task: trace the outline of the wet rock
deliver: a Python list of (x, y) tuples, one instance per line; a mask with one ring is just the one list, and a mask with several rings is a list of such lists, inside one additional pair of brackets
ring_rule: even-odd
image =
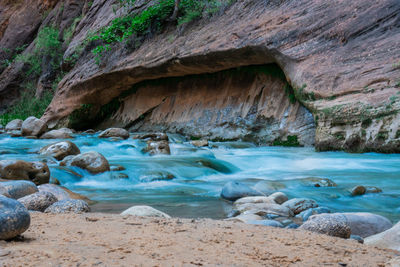
[(126, 130), (122, 128), (110, 128), (104, 131), (99, 134), (99, 138), (105, 138), (116, 137), (120, 138), (125, 139), (129, 138), (129, 132)]
[(9, 133), (11, 137), (21, 137), (22, 135), (21, 131), (19, 130), (14, 130), (7, 132)]
[(52, 184), (45, 184), (38, 186), (39, 193), (40, 192), (46, 192), (50, 193), (56, 197), (58, 202), (59, 201), (64, 200), (71, 199), (71, 198), (68, 193), (59, 186)]
[(121, 171), (126, 170), (126, 168), (120, 165), (111, 165), (110, 167), (110, 171)]
[(351, 195), (353, 196), (357, 196), (364, 195), (366, 192), (366, 188), (364, 186), (360, 185), (356, 186), (351, 190)]
[(358, 235), (364, 238), (375, 234), (380, 233), (391, 228), (392, 224), (388, 219), (382, 216), (376, 214), (361, 212), (356, 212), (352, 213), (340, 213), (345, 217), (353, 235)]
[(227, 200), (234, 201), (240, 198), (251, 196), (263, 196), (264, 194), (255, 190), (244, 184), (237, 182), (233, 182), (233, 181), (225, 184), (221, 192), (221, 196), (222, 198)]
[(46, 131), (47, 131), (47, 123), (42, 120), (32, 116), (30, 117), (28, 117), (22, 124), (21, 128), (21, 132), (23, 136), (39, 136)]
[(48, 183), (50, 178), (50, 172), (48, 167), (46, 163), (40, 162), (29, 162), (18, 160), (2, 160), (0, 163), (0, 177), (7, 180), (30, 180), (36, 184), (39, 185), (39, 184)]
[(65, 128), (60, 129), (52, 130), (43, 134), (40, 138), (43, 139), (68, 139), (72, 138), (73, 131), (71, 129)]
[(52, 193), (48, 192), (40, 192), (40, 191), (33, 194), (21, 198), (17, 200), (22, 204), (29, 210), (44, 212), (46, 209), (54, 203), (58, 201), (58, 200)]
[(295, 223), (292, 223), (288, 225), (284, 228), (291, 229), (296, 229), (300, 227), (299, 225)]
[(338, 214), (335, 215), (331, 214), (321, 214), (317, 215), (312, 215), (304, 224), (299, 227), (299, 229), (306, 230), (322, 234), (338, 237), (345, 238), (349, 238), (351, 234), (351, 230), (347, 223), (345, 216)]
[(0, 240), (7, 240), (15, 237), (23, 233), (29, 228), (30, 224), (30, 216), (28, 211), (22, 204), (17, 201), (0, 195)]
[(379, 188), (374, 186), (367, 186), (366, 189), (366, 193), (381, 193), (382, 191), (383, 190)]
[(131, 138), (136, 139), (146, 140), (159, 141), (169, 141), (169, 138), (167, 134), (163, 133), (148, 133), (144, 134), (136, 134)]
[(364, 239), (361, 237), (357, 235), (352, 235), (351, 234), (350, 239), (355, 240), (359, 243), (362, 244), (364, 244)]
[(58, 160), (62, 160), (67, 156), (80, 154), (80, 151), (78, 147), (73, 143), (69, 141), (62, 141), (64, 142), (59, 142), (48, 145), (40, 149), (39, 153), (42, 155), (48, 155), (53, 157)]
[(149, 172), (140, 176), (139, 179), (142, 182), (151, 182), (156, 181), (171, 180), (175, 178), (176, 177), (172, 174), (168, 172), (156, 171), (152, 172)]
[(22, 126), (23, 121), (19, 119), (14, 119), (16, 120), (13, 120), (6, 125), (5, 130), (8, 131), (13, 131), (15, 130), (20, 131)]
[(240, 215), (240, 212), (237, 210), (234, 209), (232, 210), (227, 214), (227, 218), (230, 218)]
[(18, 199), (31, 194), (38, 192), (38, 189), (34, 183), (29, 181), (19, 180), (15, 180), (17, 181), (0, 182), (0, 187), (4, 189), (11, 198), (16, 199)]
[(273, 220), (256, 220), (252, 221), (249, 221), (246, 223), (256, 225), (268, 226), (273, 227), (282, 228), (284, 227), (283, 224), (277, 221)]
[(246, 223), (253, 222), (251, 221), (263, 220), (264, 218), (258, 215), (254, 214), (239, 214), (241, 215), (232, 218), (224, 219), (227, 221), (241, 222)]
[(246, 204), (266, 203), (269, 203), (276, 204), (275, 200), (272, 198), (264, 196), (254, 196), (250, 197), (244, 197), (237, 200), (234, 203), (235, 206)]
[(113, 178), (111, 179), (127, 179), (130, 177), (126, 174), (122, 173), (112, 173), (111, 177)]
[(11, 196), (6, 189), (7, 188), (4, 188), (1, 184), (0, 182), (0, 195), (10, 198), (12, 198)]
[(87, 152), (76, 156), (71, 157), (69, 156), (64, 158), (64, 159), (60, 164), (60, 166), (75, 166), (86, 170), (93, 174), (104, 173), (102, 172), (110, 171), (110, 167), (108, 162), (106, 158), (98, 152), (92, 151), (91, 152)]
[(221, 173), (228, 174), (233, 173), (233, 168), (220, 162), (216, 161), (212, 159), (199, 159), (201, 160), (196, 160), (196, 163), (200, 164), (202, 166), (212, 169)]
[(145, 153), (149, 153), (151, 155), (160, 155), (158, 154), (170, 155), (170, 149), (168, 141), (155, 141), (149, 140), (151, 141), (147, 141), (147, 146), (144, 150)]
[(244, 204), (235, 206), (235, 209), (242, 213), (246, 213), (246, 214), (250, 213), (259, 215), (260, 216), (265, 216), (268, 214), (272, 214), (284, 217), (288, 217), (293, 216), (293, 214), (291, 210), (281, 205), (273, 203), (248, 203)]
[(307, 221), (308, 220), (310, 216), (318, 214), (331, 213), (331, 210), (325, 207), (316, 207), (318, 208), (313, 208), (303, 211), (296, 216), (297, 217), (301, 218), (303, 221)]
[(336, 183), (331, 180), (327, 178), (311, 177), (303, 179), (302, 178), (302, 182), (308, 185), (310, 185), (316, 187), (336, 187), (337, 185)]
[(145, 217), (155, 217), (172, 218), (167, 214), (162, 212), (149, 206), (134, 206), (122, 212), (121, 215), (127, 215)]
[(91, 211), (88, 205), (85, 201), (81, 200), (73, 199), (69, 199), (67, 200), (63, 200), (56, 202), (50, 206), (45, 210), (45, 213), (83, 213)]
[(208, 140), (195, 140), (190, 142), (193, 146), (200, 147), (207, 147), (209, 144)]
[(391, 249), (400, 251), (400, 222), (399, 222), (391, 228), (385, 231), (375, 235), (370, 236), (364, 239), (365, 244), (374, 246), (387, 249)]
[(313, 200), (305, 198), (293, 198), (295, 199), (291, 199), (282, 204), (284, 206), (290, 209), (295, 215), (300, 213), (305, 210), (318, 207), (318, 204)]
[(268, 197), (274, 200), (277, 204), (282, 204), (288, 200), (288, 199), (287, 195), (281, 192), (276, 192), (272, 194)]

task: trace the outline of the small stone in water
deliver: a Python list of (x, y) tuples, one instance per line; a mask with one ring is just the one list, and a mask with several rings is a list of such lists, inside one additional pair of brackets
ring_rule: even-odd
[(364, 195), (366, 192), (366, 188), (364, 186), (360, 185), (356, 186), (351, 190), (351, 195), (353, 196), (357, 196)]

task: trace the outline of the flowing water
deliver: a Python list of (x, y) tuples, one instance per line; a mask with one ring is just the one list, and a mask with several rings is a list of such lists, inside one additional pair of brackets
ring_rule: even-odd
[[(331, 152), (317, 153), (311, 148), (257, 147), (251, 144), (242, 142), (210, 143), (210, 148), (195, 148), (179, 136), (171, 135), (171, 155), (150, 156), (141, 152), (145, 145), (143, 141), (130, 139), (122, 141), (115, 141), (100, 139), (95, 135), (78, 135), (72, 140), (80, 148), (81, 152), (96, 151), (104, 155), (110, 163), (124, 166), (126, 170), (118, 172), (109, 172), (97, 175), (91, 175), (83, 170), (73, 167), (72, 172), (61, 168), (52, 159), (40, 156), (36, 153), (42, 146), (55, 142), (55, 140), (35, 140), (20, 138), (0, 137), (0, 159), (47, 160), (53, 177), (57, 178), (63, 185), (98, 202), (91, 207), (93, 211), (118, 213), (133, 205), (142, 204), (152, 206), (173, 216), (184, 217), (196, 217), (225, 218), (231, 207), (229, 203), (220, 199), (219, 195), (224, 184), (229, 181), (240, 181), (251, 186), (263, 184), (286, 193), (290, 197), (305, 197), (314, 199), (321, 206), (325, 206), (335, 211), (363, 211), (381, 214), (396, 222), (400, 219), (400, 155), (392, 155), (372, 153), (362, 154), (352, 154), (341, 152)], [(376, 186), (382, 189), (382, 193), (351, 197), (349, 191), (355, 185)], [(306, 177), (320, 177), (332, 179), (338, 185), (335, 187), (315, 187), (307, 182)], [(120, 173), (126, 174), (128, 178), (118, 178)]]

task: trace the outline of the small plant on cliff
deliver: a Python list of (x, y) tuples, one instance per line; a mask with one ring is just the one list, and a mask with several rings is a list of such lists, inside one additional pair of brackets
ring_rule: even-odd
[(287, 140), (281, 140), (280, 138), (276, 139), (273, 143), (273, 146), (278, 146), (293, 147), (297, 147), (301, 146), (296, 135), (289, 135), (288, 137), (287, 135)]

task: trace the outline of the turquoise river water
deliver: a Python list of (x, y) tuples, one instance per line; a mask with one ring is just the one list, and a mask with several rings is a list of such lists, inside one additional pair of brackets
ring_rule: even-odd
[[(51, 176), (57, 178), (63, 185), (98, 202), (91, 207), (93, 211), (118, 213), (132, 205), (143, 204), (152, 206), (173, 216), (184, 217), (196, 217), (225, 218), (231, 207), (229, 203), (220, 199), (219, 195), (224, 184), (229, 181), (236, 180), (252, 186), (263, 181), (285, 193), (290, 197), (305, 197), (314, 199), (321, 206), (325, 206), (335, 211), (363, 211), (381, 214), (396, 222), (400, 219), (400, 154), (391, 155), (374, 153), (360, 154), (352, 154), (341, 152), (330, 152), (318, 153), (310, 148), (257, 147), (249, 143), (234, 142), (220, 143), (211, 143), (209, 148), (195, 148), (178, 135), (171, 135), (171, 155), (150, 156), (141, 152), (145, 145), (143, 141), (130, 139), (122, 141), (115, 141), (100, 139), (95, 135), (78, 135), (72, 140), (83, 152), (96, 151), (104, 155), (110, 163), (124, 166), (126, 170), (118, 172), (109, 172), (97, 175), (91, 175), (85, 171), (74, 167), (73, 171), (84, 177), (60, 168), (54, 160), (35, 154), (43, 146), (57, 141), (55, 140), (34, 140), (22, 138), (11, 138), (3, 134), (0, 138), (0, 159), (19, 159), (31, 161), (47, 160), (51, 171)], [(348, 191), (356, 185), (376, 186), (382, 189), (382, 193), (352, 197)], [(305, 182), (307, 177), (320, 177), (332, 179), (338, 185), (335, 187), (315, 187)], [(175, 179), (165, 180), (153, 180), (167, 174), (174, 175)], [(116, 178), (120, 173), (126, 174), (128, 178)]]

